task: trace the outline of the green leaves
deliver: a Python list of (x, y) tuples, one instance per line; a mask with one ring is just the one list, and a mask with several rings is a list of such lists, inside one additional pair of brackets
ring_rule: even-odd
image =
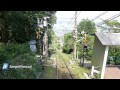
[(8, 41), (13, 42), (23, 43), (31, 39), (35, 39), (36, 38), (36, 34), (35, 31), (37, 27), (37, 17), (42, 18), (45, 16), (49, 16), (50, 17), (49, 22), (52, 26), (54, 24), (56, 20), (55, 15), (55, 11), (1, 11), (0, 14), (0, 34), (1, 40), (2, 42), (6, 42), (7, 43)]
[(48, 43), (51, 44), (54, 39), (55, 32), (51, 29), (48, 29)]
[(120, 22), (119, 22), (116, 20), (110, 20), (112, 21), (108, 20), (105, 20), (104, 22), (106, 25), (107, 26), (111, 28), (110, 30), (113, 30), (114, 33), (119, 33), (120, 31)]
[(71, 53), (73, 50), (73, 45), (74, 47), (73, 43), (74, 44), (73, 36), (72, 38), (72, 33), (68, 33), (64, 35), (64, 42), (63, 51), (67, 53)]
[(77, 28), (80, 33), (83, 31), (88, 32), (88, 34), (93, 34), (96, 30), (95, 23), (91, 21), (88, 19), (83, 19), (79, 24)]
[(2, 68), (3, 63), (8, 63), (13, 66), (17, 66), (21, 65), (26, 66), (32, 66), (32, 68), (9, 68), (9, 69), (4, 75), (4, 72), (0, 70), (0, 79), (36, 79), (36, 75), (41, 71), (41, 67), (38, 62), (40, 60), (34, 56), (36, 55), (32, 53), (29, 49), (28, 45), (26, 44), (19, 44), (13, 43), (11, 44), (6, 45), (8, 46), (2, 45), (0, 47), (0, 68)]
[[(113, 57), (115, 65), (120, 65), (120, 47), (110, 47), (109, 50), (109, 54), (107, 54), (111, 57)], [(109, 62), (109, 61), (108, 60), (108, 62)]]

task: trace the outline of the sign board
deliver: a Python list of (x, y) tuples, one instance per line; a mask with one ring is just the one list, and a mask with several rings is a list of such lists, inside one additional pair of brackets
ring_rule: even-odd
[(30, 42), (29, 40), (30, 49), (32, 52), (36, 52), (36, 40), (31, 40)]
[(36, 52), (36, 45), (30, 45), (30, 48), (32, 52)]

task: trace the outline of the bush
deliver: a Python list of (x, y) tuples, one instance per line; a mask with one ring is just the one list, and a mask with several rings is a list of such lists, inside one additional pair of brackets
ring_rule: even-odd
[(116, 59), (114, 60), (115, 64), (116, 65), (120, 65), (120, 57), (119, 56), (114, 58)]
[(30, 49), (27, 44), (23, 44), (11, 43), (12, 44), (8, 44), (6, 47), (6, 51), (7, 49), (8, 53), (12, 53), (12, 55), (16, 55), (14, 56), (19, 55), (25, 53), (29, 53), (30, 51)]
[(29, 68), (19, 68), (17, 69), (13, 68), (9, 68), (9, 69), (5, 74), (1, 69), (0, 72), (0, 79), (36, 79), (36, 75), (41, 71), (41, 67), (38, 63), (38, 61), (36, 57), (35, 58), (35, 53), (32, 53), (29, 48), (27, 44), (17, 44), (11, 43), (13, 44), (9, 44), (5, 46), (6, 45), (1, 45), (0, 50), (0, 68), (2, 68), (4, 62), (5, 63), (9, 63), (9, 65), (16, 66), (22, 65), (25, 66), (30, 66), (31, 64), (32, 68), (31, 69)]
[(100, 79), (100, 74), (95, 74), (95, 79)]
[(115, 60), (115, 65), (120, 65), (120, 60)]
[(107, 60), (107, 64), (110, 64), (110, 60)]

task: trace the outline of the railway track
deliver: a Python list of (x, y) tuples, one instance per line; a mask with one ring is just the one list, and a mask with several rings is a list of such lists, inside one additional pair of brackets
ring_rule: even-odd
[(57, 53), (56, 56), (56, 79), (73, 79), (73, 76), (67, 64), (62, 56), (63, 55), (61, 55)]

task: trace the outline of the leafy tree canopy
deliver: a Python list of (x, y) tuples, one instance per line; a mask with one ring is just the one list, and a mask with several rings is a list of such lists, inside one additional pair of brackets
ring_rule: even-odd
[(88, 32), (88, 34), (93, 34), (96, 30), (95, 23), (91, 21), (88, 19), (83, 19), (79, 24), (77, 28), (79, 33), (83, 32), (81, 31)]
[[(46, 16), (48, 16), (51, 18), (48, 21), (49, 24), (50, 22), (51, 26), (56, 22), (56, 18), (55, 15), (56, 11), (1, 11), (0, 14), (0, 41), (3, 42), (7, 43), (9, 41), (13, 42), (17, 42), (22, 43), (27, 41), (31, 39), (36, 37), (36, 35), (35, 31), (37, 27), (37, 17), (42, 18)], [(53, 27), (48, 27), (51, 28)]]

